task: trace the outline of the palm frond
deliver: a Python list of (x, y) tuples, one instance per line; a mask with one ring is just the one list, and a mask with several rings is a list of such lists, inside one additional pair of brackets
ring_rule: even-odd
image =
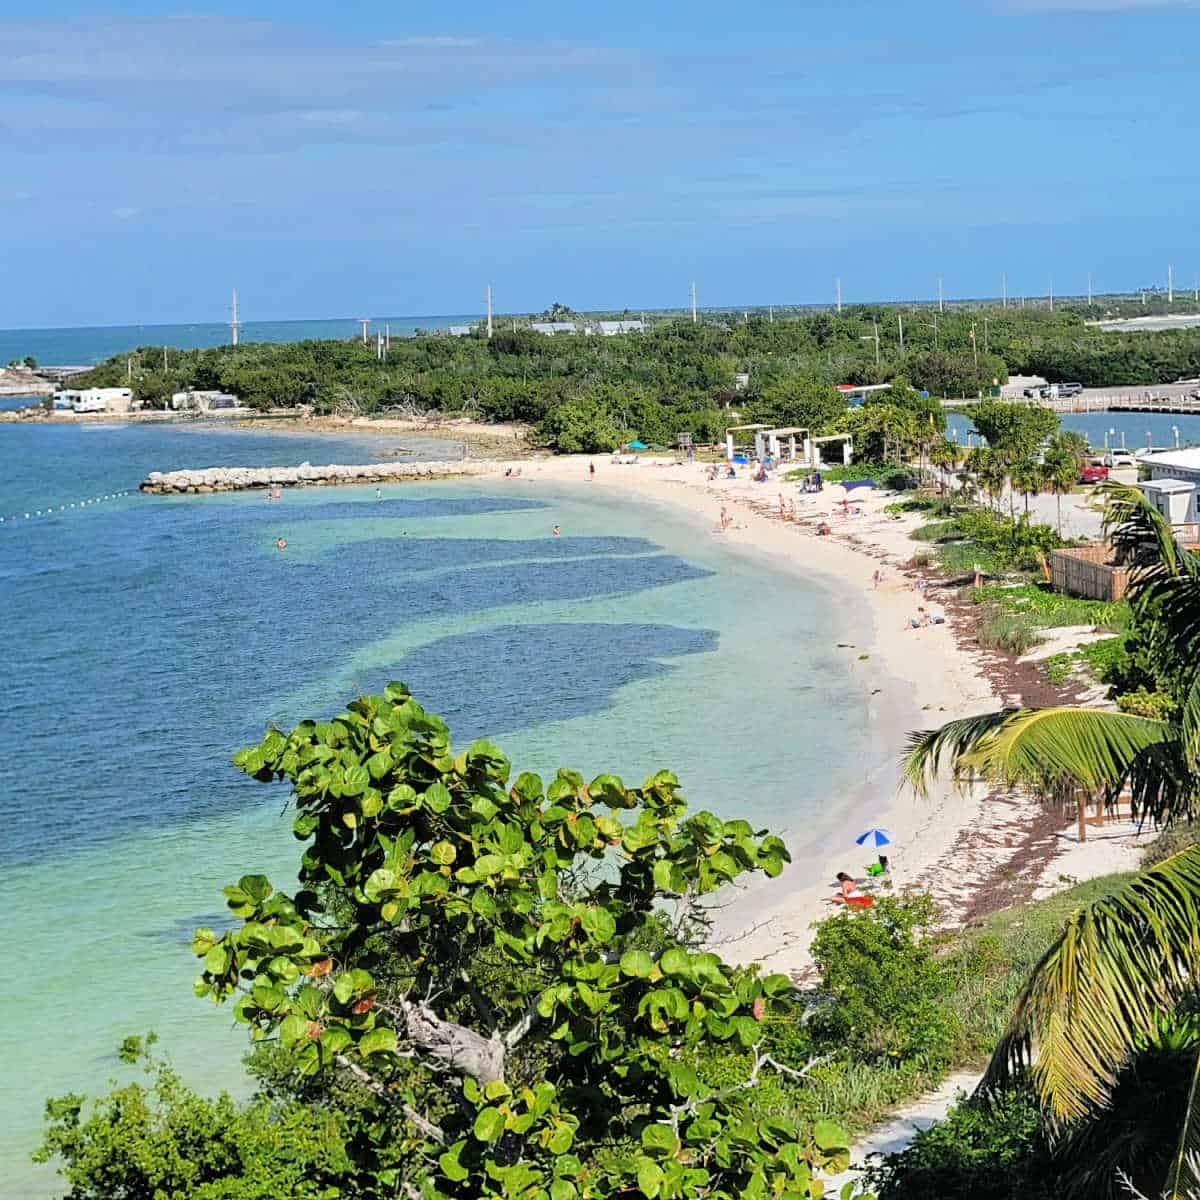
[(1137, 487), (1110, 481), (1096, 489), (1107, 498), (1102, 532), (1114, 548), (1116, 561), (1130, 568), (1132, 592), (1149, 580), (1196, 570), (1195, 560), (1177, 541), (1170, 525)]
[(949, 759), (956, 778), (959, 778), (957, 763), (962, 756), (973, 749), (980, 741), (1021, 710), (1009, 708), (998, 712), (954, 720), (936, 729), (910, 733), (902, 762), (902, 777), (904, 782), (919, 794), (925, 794), (934, 778), (939, 774), (943, 760)]
[(1200, 956), (1200, 846), (1193, 846), (1141, 873), (1117, 893), (1076, 912), (1031, 974), (979, 1089), (986, 1095), (997, 1093), (1018, 1074), (1028, 1072), (1047, 1112), (1057, 1123), (1069, 1124), (1105, 1103), (1122, 1064), (1141, 1042), (1152, 1036), (1162, 1014), (1193, 993)]
[(1200, 1053), (1196, 1053), (1194, 1065), (1178, 1143), (1164, 1193), (1165, 1200), (1194, 1200), (1200, 1193)]
[(1116, 559), (1130, 567), (1130, 599), (1139, 620), (1156, 622), (1170, 638), (1172, 656), (1182, 664), (1197, 665), (1182, 698), (1181, 724), (1184, 755), (1190, 770), (1200, 772), (1200, 558), (1176, 540), (1172, 527), (1138, 488), (1110, 482), (1101, 488), (1107, 497), (1104, 531), (1115, 549)]
[[(1178, 730), (1168, 722), (1122, 713), (1077, 707), (1058, 707), (1043, 709), (1011, 709), (948, 723), (939, 729), (911, 735), (903, 769), (904, 780), (919, 791), (925, 791), (944, 758), (949, 758), (955, 781), (981, 780), (1011, 787), (1022, 786), (1043, 797), (1065, 800), (1082, 791), (1089, 797), (1113, 798), (1128, 784), (1135, 783), (1144, 807), (1155, 807), (1162, 791), (1172, 794), (1169, 776), (1177, 756)], [(1166, 747), (1167, 753), (1149, 753)]]

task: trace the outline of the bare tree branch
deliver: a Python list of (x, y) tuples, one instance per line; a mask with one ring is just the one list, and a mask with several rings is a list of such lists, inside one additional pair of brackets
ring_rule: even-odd
[(350, 1073), (371, 1092), (399, 1109), (410, 1123), (425, 1137), (441, 1145), (445, 1145), (446, 1137), (441, 1127), (429, 1120), (408, 1104), (389, 1093), (385, 1086), (373, 1077), (363, 1068), (345, 1055), (338, 1055), (336, 1059), (337, 1064)]

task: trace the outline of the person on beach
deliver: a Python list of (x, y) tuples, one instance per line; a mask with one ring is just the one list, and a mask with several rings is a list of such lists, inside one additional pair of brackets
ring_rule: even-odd
[(848, 905), (856, 901), (864, 901), (869, 898), (859, 891), (853, 878), (844, 872), (839, 872), (836, 877), (840, 890), (831, 898), (833, 903)]
[(725, 506), (722, 506), (720, 516), (720, 528), (722, 532), (726, 532), (732, 523), (732, 519)]
[(784, 495), (781, 493), (778, 498), (779, 508), (779, 515), (780, 519), (786, 519), (786, 508)]
[(786, 519), (792, 521), (796, 521), (796, 509), (794, 500), (789, 500), (787, 508)]
[(283, 537), (279, 537), (276, 541), (276, 548), (281, 551), (285, 549), (287, 545), (286, 541)]
[(594, 481), (596, 470), (594, 462), (589, 462), (589, 480)]
[(882, 572), (877, 568), (874, 572), (872, 577), (873, 589), (877, 590), (882, 582), (883, 578)]

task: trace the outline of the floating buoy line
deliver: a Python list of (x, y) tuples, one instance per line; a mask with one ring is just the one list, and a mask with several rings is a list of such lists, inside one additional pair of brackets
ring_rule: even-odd
[(102, 495), (60, 505), (3, 515), (0, 515), (0, 524), (9, 524), (26, 520), (61, 514), (71, 510), (79, 509), (130, 496), (134, 494), (131, 489)]

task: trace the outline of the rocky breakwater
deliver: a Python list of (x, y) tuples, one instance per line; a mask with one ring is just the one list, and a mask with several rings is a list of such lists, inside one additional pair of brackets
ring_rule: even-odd
[(277, 487), (312, 486), (337, 486), (404, 482), (447, 478), (483, 474), (487, 469), (484, 464), (467, 461), (447, 462), (426, 462), (384, 463), (358, 465), (331, 465), (313, 466), (307, 462), (295, 467), (225, 467), (150, 473), (140, 485), (140, 491), (155, 494), (198, 494)]

